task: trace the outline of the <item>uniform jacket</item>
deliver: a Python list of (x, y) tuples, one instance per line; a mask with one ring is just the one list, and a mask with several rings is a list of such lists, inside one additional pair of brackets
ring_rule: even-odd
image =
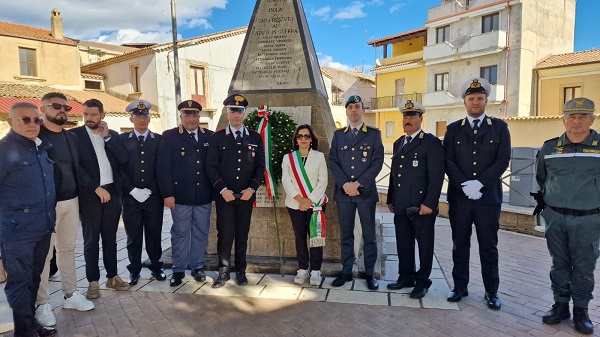
[(402, 136), (394, 142), (391, 170), (386, 204), (393, 204), (395, 214), (405, 214), (406, 208), (411, 207), (418, 207), (422, 204), (434, 210), (438, 210), (438, 204), (444, 178), (444, 149), (439, 139), (432, 134), (421, 131), (412, 141), (402, 148), (406, 136)]
[[(77, 186), (79, 186), (79, 182), (80, 178), (79, 176), (80, 172), (78, 146), (78, 137), (70, 131), (66, 130), (65, 129), (64, 134), (65, 134), (71, 156), (74, 166), (73, 170), (76, 178), (77, 178)], [(58, 190), (61, 183), (60, 182), (62, 178), (61, 171), (57, 168), (54, 173), (55, 181), (55, 185)], [(40, 128), (40, 132), (39, 136), (42, 140), (53, 131), (48, 130), (43, 124)], [(47, 152), (50, 159), (54, 160), (56, 156), (56, 150), (54, 147), (50, 147)]]
[[(331, 171), (335, 181), (334, 200), (338, 202), (378, 202), (378, 196), (375, 179), (381, 170), (384, 159), (384, 150), (382, 142), (381, 133), (378, 129), (364, 125), (354, 138), (349, 127), (338, 130), (335, 132), (332, 140), (329, 159)], [(358, 181), (365, 189), (370, 190), (371, 198), (365, 199), (359, 196), (355, 197), (350, 197), (343, 191), (342, 186), (347, 182), (353, 182)]]
[[(309, 199), (315, 204), (319, 202), (323, 196), (327, 187), (328, 181), (328, 173), (325, 158), (323, 153), (319, 151), (310, 149), (305, 165), (305, 171), (313, 189), (313, 192), (308, 195)], [(282, 162), (282, 184), (286, 193), (285, 205), (290, 208), (295, 209), (299, 209), (299, 204), (294, 198), (296, 195), (301, 194), (300, 190), (292, 169), (292, 163), (290, 162), (289, 155), (285, 155)]]
[(187, 205), (204, 205), (212, 202), (212, 189), (207, 173), (207, 158), (211, 137), (213, 131), (201, 128), (196, 131), (198, 141), (191, 137), (188, 131), (184, 129), (181, 134), (178, 127), (164, 132), (159, 147), (158, 154), (157, 173), (160, 192), (163, 198), (174, 197), (176, 204)]
[[(80, 197), (84, 199), (98, 199), (95, 191), (100, 185), (100, 170), (97, 157), (94, 148), (85, 125), (71, 130), (78, 138), (78, 142), (80, 181)], [(123, 146), (118, 133), (113, 130), (109, 130), (110, 139), (104, 143), (106, 153), (112, 169), (113, 175), (113, 182), (119, 198), (121, 196), (122, 190), (122, 178), (120, 172), (120, 166), (126, 164), (128, 160), (128, 155)]]
[(129, 155), (129, 159), (126, 165), (122, 166), (123, 185), (123, 205), (134, 205), (139, 203), (129, 194), (134, 188), (147, 188), (152, 191), (151, 198), (156, 197), (162, 200), (159, 190), (156, 171), (157, 159), (159, 146), (162, 136), (153, 132), (149, 131), (143, 143), (140, 143), (134, 131), (120, 134), (124, 148)]
[(565, 135), (546, 141), (540, 150), (537, 157), (537, 168), (536, 179), (543, 192), (544, 202), (549, 206), (579, 210), (588, 210), (600, 208), (600, 137), (595, 130), (591, 130), (590, 135), (580, 144), (572, 144)]
[(56, 219), (56, 193), (53, 174), (53, 167), (54, 163), (48, 156), (47, 151), (51, 144), (42, 142), (40, 146), (36, 148), (36, 143), (10, 130), (7, 135), (0, 140), (0, 201), (0, 242), (15, 241), (40, 237), (52, 233)]
[(463, 201), (468, 199), (462, 190), (462, 183), (469, 180), (477, 180), (484, 185), (481, 189), (482, 197), (474, 202), (486, 204), (502, 204), (501, 176), (505, 173), (510, 160), (511, 150), (510, 136), (507, 124), (502, 120), (486, 116), (481, 123), (478, 131), (475, 135), (466, 117), (448, 125), (444, 139), (446, 170), (449, 180), (447, 196), (449, 202), (458, 201)]
[[(214, 198), (222, 198), (220, 192), (225, 188), (230, 189), (236, 194), (250, 187), (256, 191), (264, 180), (265, 157), (262, 139), (257, 132), (245, 128), (245, 133), (243, 137), (241, 145), (237, 145), (233, 135), (227, 128), (218, 131), (211, 137), (209, 151), (209, 155), (207, 161), (207, 172), (210, 180), (213, 186)], [(250, 200), (255, 201), (255, 193)]]

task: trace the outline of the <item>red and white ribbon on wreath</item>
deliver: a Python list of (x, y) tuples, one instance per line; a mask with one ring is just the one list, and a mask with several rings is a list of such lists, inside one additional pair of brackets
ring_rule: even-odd
[(262, 105), (257, 108), (258, 112), (258, 116), (261, 120), (258, 126), (258, 130), (264, 144), (265, 162), (265, 171), (264, 173), (268, 199), (271, 200), (273, 197), (278, 198), (277, 184), (276, 183), (273, 176), (273, 169), (272, 152), (273, 148), (272, 139), (272, 129), (268, 118), (273, 114), (268, 105)]

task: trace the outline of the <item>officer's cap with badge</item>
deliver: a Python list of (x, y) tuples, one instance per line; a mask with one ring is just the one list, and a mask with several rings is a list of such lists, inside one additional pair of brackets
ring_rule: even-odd
[(579, 97), (580, 98), (575, 98), (566, 102), (563, 107), (563, 115), (580, 114), (588, 114), (593, 115), (595, 111), (595, 105), (593, 101), (587, 98)]
[(364, 104), (362, 104), (363, 101), (361, 97), (357, 95), (353, 95), (349, 97), (346, 102), (345, 105), (346, 109), (349, 104), (360, 103), (364, 108)]
[(202, 112), (202, 108), (201, 104), (193, 100), (185, 100), (178, 105), (178, 110), (183, 114), (199, 114), (201, 110)]
[(491, 84), (485, 79), (477, 77), (468, 80), (462, 85), (461, 90), (461, 96), (463, 99), (468, 95), (474, 93), (484, 93), (488, 97), (491, 91)]
[(405, 100), (407, 101), (402, 101), (401, 105), (399, 109), (403, 116), (419, 116), (423, 115), (426, 111), (426, 109), (419, 103), (415, 101), (409, 100)]
[(248, 107), (248, 102), (245, 97), (239, 94), (233, 94), (225, 99), (223, 102), (224, 106), (225, 106), (230, 110), (234, 112), (244, 112), (246, 107), (247, 105)]
[(135, 100), (128, 104), (125, 110), (133, 115), (138, 115), (145, 116), (149, 115), (149, 110), (150, 110), (152, 106), (150, 102), (143, 100)]

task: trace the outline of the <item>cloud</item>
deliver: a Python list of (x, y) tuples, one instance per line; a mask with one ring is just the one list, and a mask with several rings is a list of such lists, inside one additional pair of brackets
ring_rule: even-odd
[(327, 6), (311, 11), (311, 15), (319, 17), (323, 20), (329, 20), (329, 15), (331, 11), (331, 7), (330, 6)]
[(390, 7), (390, 13), (394, 13), (400, 10), (407, 5), (405, 4), (407, 3), (399, 3)]
[[(47, 29), (50, 29), (50, 19), (52, 8), (57, 8), (61, 13), (63, 20), (63, 27), (65, 36), (76, 39), (133, 42), (125, 39), (136, 39), (149, 38), (143, 42), (155, 42), (164, 41), (166, 35), (170, 35), (171, 24), (170, 3), (164, 0), (132, 0), (128, 1), (118, 0), (105, 0), (95, 3), (84, 0), (60, 0), (52, 1), (50, 5), (47, 0), (29, 0), (27, 1), (3, 1), (0, 16), (0, 21), (14, 22)], [(229, 0), (177, 0), (177, 18), (179, 27), (211, 29), (209, 19), (214, 9), (224, 9)]]
[(368, 73), (373, 67), (372, 65), (359, 65), (353, 66), (341, 63), (333, 60), (333, 57), (322, 53), (317, 53), (320, 66), (324, 66), (343, 70), (350, 71), (355, 71), (358, 69)]
[(365, 17), (368, 15), (362, 10), (365, 6), (361, 1), (355, 1), (348, 7), (341, 9), (334, 15), (333, 19), (342, 20), (352, 19)]
[[(171, 31), (153, 31), (143, 32), (133, 29), (123, 29), (99, 36), (96, 40), (97, 42), (119, 45), (126, 43), (147, 43), (151, 42), (156, 43), (166, 43), (172, 41), (172, 35)], [(180, 35), (178, 39), (182, 39)]]

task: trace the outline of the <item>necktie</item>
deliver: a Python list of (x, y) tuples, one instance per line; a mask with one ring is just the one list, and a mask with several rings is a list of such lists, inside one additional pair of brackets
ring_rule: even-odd
[(412, 137), (411, 136), (407, 136), (405, 140), (405, 142), (403, 146), (404, 147), (410, 143), (412, 139)]
[(237, 130), (239, 131), (234, 132), (236, 133), (236, 140), (237, 142), (241, 142), (242, 138), (241, 131)]
[(353, 134), (354, 139), (358, 134), (358, 130), (357, 128), (353, 128), (353, 132), (352, 130)]
[(146, 138), (142, 135), (138, 136), (138, 138), (139, 142), (143, 144), (143, 143), (145, 139)]
[(477, 130), (479, 129), (479, 125), (478, 125), (480, 121), (479, 119), (474, 119), (473, 122), (473, 129), (472, 127), (474, 134), (477, 134)]
[(197, 141), (195, 137), (195, 132), (191, 132), (193, 133), (190, 133), (191, 138), (196, 141)]

